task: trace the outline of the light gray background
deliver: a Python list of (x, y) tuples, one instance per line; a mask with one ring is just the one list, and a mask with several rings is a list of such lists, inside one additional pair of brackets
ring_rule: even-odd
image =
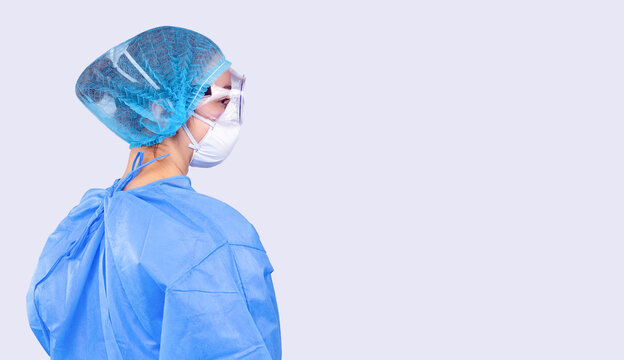
[(273, 276), (281, 319), (284, 359), (624, 359), (623, 227), (622, 102), (624, 93), (623, 8), (615, 1), (433, 1), (425, 3), (389, 1), (239, 1), (235, 2), (108, 1), (102, 2), (14, 2), (2, 12), (2, 184), (0, 351), (1, 359), (46, 359), (27, 323), (25, 297), (38, 256), (47, 237), (88, 188), (110, 186), (125, 170), (129, 146), (106, 128), (75, 98), (74, 85), (83, 68), (109, 48), (149, 28), (168, 24), (190, 28), (213, 38), (237, 69), (247, 75), (245, 122), (238, 145), (225, 163), (212, 169), (191, 169), (193, 188), (231, 204), (255, 224), (275, 269)]

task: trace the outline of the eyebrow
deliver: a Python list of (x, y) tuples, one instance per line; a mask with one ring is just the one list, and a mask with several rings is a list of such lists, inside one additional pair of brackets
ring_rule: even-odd
[(229, 89), (230, 89), (231, 91), (232, 87), (230, 83), (229, 85), (226, 85), (222, 88)]

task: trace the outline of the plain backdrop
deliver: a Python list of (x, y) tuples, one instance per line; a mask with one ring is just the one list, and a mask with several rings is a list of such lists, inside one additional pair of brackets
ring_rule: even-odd
[(106, 50), (147, 29), (168, 24), (201, 32), (217, 43), (235, 68), (246, 75), (244, 124), (237, 146), (225, 163), (211, 169), (190, 169), (193, 188), (236, 207), (256, 227), (274, 268), (273, 278), (280, 314), (284, 359), (566, 359), (624, 359), (623, 222), (623, 98), (624, 94), (623, 7), (618, 1), (309, 1), (150, 1), (14, 2), (4, 5), (1, 18), (2, 177), (0, 272), (0, 359), (47, 359), (27, 323), (25, 296), (44, 241), (89, 187), (108, 187), (125, 172), (129, 145), (108, 130), (76, 98), (73, 87), (81, 71)]

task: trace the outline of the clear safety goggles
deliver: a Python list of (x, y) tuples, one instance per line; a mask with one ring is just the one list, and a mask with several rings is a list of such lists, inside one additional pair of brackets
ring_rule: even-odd
[(203, 121), (212, 127), (219, 121), (238, 122), (242, 125), (242, 114), (244, 102), (243, 91), (244, 84), (246, 79), (245, 75), (238, 72), (230, 66), (231, 82), (231, 88), (223, 87), (213, 84), (210, 88), (210, 94), (205, 95), (195, 110), (193, 116)]

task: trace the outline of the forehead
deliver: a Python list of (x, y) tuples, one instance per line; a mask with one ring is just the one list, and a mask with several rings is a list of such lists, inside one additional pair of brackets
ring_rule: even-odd
[(231, 86), (231, 73), (229, 68), (228, 70), (221, 74), (213, 84), (217, 85), (221, 87), (224, 87), (228, 85)]

